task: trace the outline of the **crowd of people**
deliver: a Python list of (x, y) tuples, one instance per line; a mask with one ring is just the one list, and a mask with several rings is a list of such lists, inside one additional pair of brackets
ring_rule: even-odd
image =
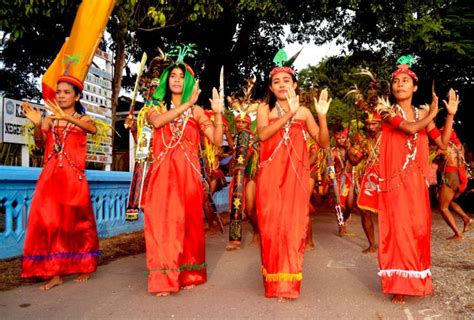
[[(365, 117), (365, 135), (355, 134), (341, 125), (333, 128), (331, 136), (326, 119), (331, 102), (327, 88), (320, 90), (309, 103), (299, 95), (296, 71), (282, 60), (269, 72), (266, 99), (256, 104), (256, 129), (251, 129), (252, 117), (242, 105), (255, 105), (251, 98), (241, 101), (233, 129), (223, 115), (225, 104), (224, 95), (214, 88), (210, 100), (211, 112), (196, 104), (200, 94), (199, 83), (192, 69), (184, 60), (186, 50), (182, 50), (175, 61), (169, 61), (152, 76), (154, 85), (147, 97), (138, 126), (129, 118), (126, 126), (140, 133), (144, 126), (152, 129), (144, 189), (140, 189), (144, 223), (149, 292), (161, 297), (207, 282), (205, 254), (205, 221), (210, 230), (220, 227), (210, 195), (227, 183), (219, 167), (221, 150), (225, 135), (232, 157), (229, 172), (232, 177), (229, 199), (229, 241), (225, 249), (230, 251), (242, 248), (242, 222), (246, 216), (253, 227), (253, 241), (261, 247), (261, 270), (266, 298), (274, 297), (281, 301), (298, 298), (302, 279), (304, 251), (314, 248), (310, 215), (327, 198), (334, 204), (340, 236), (349, 235), (350, 212), (359, 212), (369, 245), (363, 253), (378, 252), (383, 292), (393, 295), (392, 302), (403, 304), (405, 296), (424, 296), (433, 292), (430, 265), (430, 242), (431, 210), (428, 190), (431, 172), (430, 143), (440, 172), (438, 200), (441, 214), (454, 233), (450, 240), (462, 240), (474, 222), (455, 201), (466, 190), (467, 180), (464, 150), (453, 129), (453, 120), (460, 102), (456, 92), (451, 89), (444, 104), (447, 111), (444, 126), (438, 130), (434, 121), (438, 112), (438, 98), (434, 92), (430, 106), (414, 107), (412, 101), (420, 81), (408, 62), (402, 59), (390, 78), (392, 103), (382, 97), (371, 103)], [(34, 140), (38, 147), (44, 148), (44, 168), (38, 181), (30, 211), (22, 267), (22, 277), (41, 277), (49, 280), (40, 288), (47, 290), (62, 283), (64, 275), (80, 273), (76, 281), (85, 281), (96, 270), (99, 253), (97, 233), (85, 174), (86, 134), (95, 134), (95, 123), (83, 112), (79, 102), (83, 82), (66, 74), (57, 80), (56, 101), (46, 101), (50, 115), (42, 119), (40, 113), (26, 103), (22, 106), (26, 116), (34, 125)], [(458, 227), (452, 212), (462, 217), (463, 227)], [(378, 219), (378, 242), (373, 221), (375, 212)]]

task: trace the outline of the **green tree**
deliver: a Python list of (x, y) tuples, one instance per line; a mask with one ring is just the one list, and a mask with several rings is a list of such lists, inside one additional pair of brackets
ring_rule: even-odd
[(0, 46), (3, 50), (1, 54), (4, 66), (0, 71), (0, 90), (4, 91), (7, 95), (16, 98), (28, 98), (38, 101), (41, 97), (41, 91), (31, 82), (43, 74), (60, 49), (72, 26), (75, 13), (80, 2), (79, 0), (44, 1), (38, 0), (25, 1), (19, 0), (1, 0), (0, 9), (0, 34), (2, 38)]

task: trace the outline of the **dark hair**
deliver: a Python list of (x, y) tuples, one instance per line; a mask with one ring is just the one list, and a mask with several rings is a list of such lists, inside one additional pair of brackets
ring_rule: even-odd
[[(86, 111), (85, 107), (80, 103), (80, 99), (76, 101), (75, 100), (74, 108), (75, 112), (76, 112), (81, 115), (85, 115)], [(73, 84), (69, 82), (63, 81), (61, 81), (57, 83), (63, 82), (69, 84), (73, 89), (76, 96), (79, 95), (81, 99), (82, 95), (82, 91)]]
[(171, 98), (172, 96), (171, 91), (169, 88), (169, 81), (172, 70), (176, 69), (177, 68), (181, 69), (185, 75), (186, 71), (185, 66), (181, 64), (177, 65), (175, 65), (170, 68), (168, 78), (165, 80), (167, 81), (166, 88), (166, 92), (163, 100), (166, 106), (167, 110), (170, 110), (171, 106)]
[[(269, 106), (270, 111), (274, 108), (277, 100), (275, 95), (270, 89), (272, 83), (272, 79), (271, 76), (268, 80), (267, 88), (265, 96), (265, 100)], [(295, 75), (294, 74), (290, 74), (288, 73), (291, 77), (294, 83), (297, 83), (297, 79)], [(298, 89), (297, 87), (296, 92), (298, 95)]]
[(339, 123), (335, 124), (334, 124), (332, 128), (332, 132), (334, 133), (338, 133), (343, 131), (346, 129)]

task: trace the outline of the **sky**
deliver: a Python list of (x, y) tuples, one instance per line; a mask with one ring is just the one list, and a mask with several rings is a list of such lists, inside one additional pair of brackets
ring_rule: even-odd
[(288, 57), (291, 57), (303, 47), (302, 51), (294, 63), (294, 68), (298, 71), (307, 67), (310, 65), (317, 65), (322, 59), (326, 57), (340, 54), (342, 47), (337, 45), (333, 42), (322, 45), (316, 45), (312, 43), (298, 44), (288, 44), (283, 48), (286, 52)]

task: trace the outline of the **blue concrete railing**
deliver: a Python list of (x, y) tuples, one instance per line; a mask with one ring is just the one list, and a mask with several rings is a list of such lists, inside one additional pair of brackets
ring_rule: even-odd
[[(21, 255), (26, 232), (29, 209), (37, 180), (42, 168), (27, 168), (7, 166), (0, 166), (0, 260)], [(105, 238), (124, 233), (132, 232), (143, 229), (143, 214), (139, 215), (139, 220), (132, 222), (125, 221), (125, 212), (128, 196), (131, 177), (131, 172), (111, 172), (91, 170), (86, 171), (91, 194), (91, 199), (96, 219), (99, 237)], [(213, 198), (219, 213), (228, 211), (228, 186), (215, 194)]]
[[(21, 255), (26, 232), (27, 218), (36, 182), (42, 168), (28, 168), (0, 166), (0, 260)], [(125, 221), (125, 212), (131, 177), (130, 172), (111, 172), (88, 170), (86, 173), (91, 193), (91, 199), (96, 219), (99, 237), (104, 238), (119, 234), (143, 229), (143, 215), (138, 221), (130, 222)]]

